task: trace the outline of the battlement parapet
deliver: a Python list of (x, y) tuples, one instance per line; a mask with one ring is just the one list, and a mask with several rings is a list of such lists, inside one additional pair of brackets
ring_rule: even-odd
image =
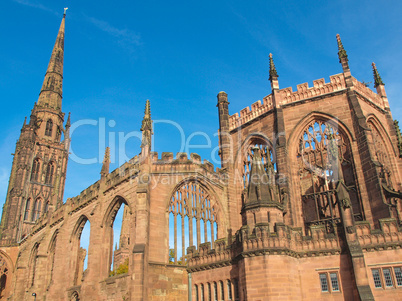
[(272, 233), (269, 224), (257, 224), (251, 231), (247, 225), (237, 231), (232, 244), (228, 244), (226, 239), (221, 239), (214, 242), (214, 249), (210, 249), (211, 243), (201, 244), (198, 251), (194, 250), (189, 254), (188, 271), (194, 271), (220, 267), (228, 265), (242, 257), (256, 256), (268, 254), (292, 256), (298, 258), (312, 256), (325, 256), (339, 254), (341, 253), (341, 247), (337, 235), (333, 234), (328, 234), (324, 225), (314, 226), (311, 232), (312, 236), (302, 236), (302, 228), (293, 228), (277, 222)]
[(402, 230), (395, 218), (388, 218), (384, 219), (379, 219), (380, 229), (371, 229), (370, 223), (363, 221), (355, 223), (356, 231), (360, 244), (362, 248), (367, 250), (381, 248), (385, 248), (402, 247)]
[[(293, 91), (291, 87), (280, 89), (276, 95), (276, 100), (277, 106), (281, 106), (311, 98), (312, 98), (339, 91), (346, 89), (346, 85), (343, 73), (330, 76), (330, 82), (326, 84), (324, 79), (318, 79), (313, 81), (313, 87), (309, 87), (307, 83), (297, 85), (297, 91)], [(260, 116), (274, 108), (273, 98), (271, 94), (263, 98), (263, 105), (260, 100), (251, 105), (251, 111), (248, 106), (240, 111), (240, 116), (237, 112), (233, 115), (229, 116), (229, 130), (232, 130)]]
[(353, 86), (355, 91), (360, 94), (365, 98), (367, 99), (382, 109), (385, 109), (385, 106), (384, 101), (381, 96), (376, 93), (369, 88), (364, 84), (356, 79), (357, 78), (352, 77)]
[(251, 105), (251, 111), (249, 107), (244, 108), (240, 112), (240, 117), (238, 113), (236, 113), (233, 115), (229, 116), (229, 130), (232, 130), (250, 121), (259, 116), (260, 116), (269, 111), (274, 107), (272, 99), (272, 95), (269, 95), (263, 98), (263, 105), (260, 100), (259, 100)]

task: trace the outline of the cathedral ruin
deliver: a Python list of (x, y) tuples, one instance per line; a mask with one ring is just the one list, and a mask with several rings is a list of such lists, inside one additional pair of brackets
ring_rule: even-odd
[[(373, 70), (376, 93), (353, 77), (348, 62), (348, 56), (337, 34), (338, 56), (342, 73), (329, 76), (329, 83), (322, 79), (314, 80), (312, 88), (306, 83), (297, 85), (297, 92), (289, 88), (280, 89), (277, 71), (271, 54), (269, 58), (269, 77), (272, 93), (237, 113), (230, 115), (228, 94), (218, 92), (219, 141), (220, 169), (195, 154), (165, 152), (161, 154), (150, 151), (153, 132), (150, 101), (145, 102), (145, 112), (141, 126), (142, 140), (139, 154), (113, 171), (109, 171), (109, 149), (105, 153), (100, 179), (75, 197), (63, 201), (69, 150), (71, 120), (62, 111), (62, 94), (65, 18), (64, 13), (38, 100), (34, 105), (29, 120), (24, 122), (16, 147), (0, 229), (0, 300), (167, 300), (217, 301), (228, 300), (402, 300), (402, 208), (401, 204), (402, 138), (397, 122), (393, 120), (383, 82), (374, 63)], [(124, 207), (122, 228), (118, 247), (113, 246), (113, 226), (117, 212)], [(88, 250), (80, 248), (82, 229), (90, 223), (90, 238)], [(87, 254), (88, 262), (84, 271), (84, 259)], [(174, 247), (169, 249), (169, 240), (174, 241)]]

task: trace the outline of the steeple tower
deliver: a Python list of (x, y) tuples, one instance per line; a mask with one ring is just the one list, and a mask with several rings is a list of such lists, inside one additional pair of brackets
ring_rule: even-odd
[(62, 99), (62, 91), (63, 71), (64, 49), (65, 21), (66, 14), (64, 14), (61, 23), (48, 66), (43, 83), (39, 96), (37, 105), (41, 107), (48, 107), (57, 110), (61, 111)]
[[(64, 13), (39, 96), (38, 102), (34, 106), (32, 110), (29, 123), (24, 121), (19, 139), (16, 146), (6, 199), (3, 209), (0, 231), (0, 238), (4, 244), (12, 244), (21, 240), (27, 235), (37, 219), (47, 217), (46, 212), (56, 210), (62, 203), (65, 183), (70, 139), (69, 135), (70, 121), (69, 117), (65, 130), (63, 125), (64, 121), (64, 114), (61, 110), (62, 98), (63, 65), (64, 47), (65, 17)], [(64, 141), (60, 140), (64, 134)]]

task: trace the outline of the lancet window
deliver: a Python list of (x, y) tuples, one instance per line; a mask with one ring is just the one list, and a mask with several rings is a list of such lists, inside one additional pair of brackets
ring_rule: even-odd
[(195, 245), (198, 247), (201, 243), (210, 242), (212, 247), (218, 236), (219, 215), (217, 203), (209, 192), (197, 181), (189, 181), (182, 185), (173, 193), (169, 207), (169, 244), (170, 248), (169, 253), (169, 262), (177, 264), (185, 264), (186, 260), (186, 247)]
[[(384, 184), (387, 188), (387, 191), (391, 190), (398, 190), (398, 187), (394, 187), (397, 182), (395, 179), (395, 175), (392, 171), (391, 159), (390, 154), (388, 151), (387, 143), (385, 141), (383, 135), (381, 135), (378, 129), (372, 121), (368, 121), (368, 126), (371, 130), (376, 160), (380, 166), (380, 175), (383, 186)], [(387, 200), (391, 214), (391, 216), (395, 218), (400, 221), (402, 220), (402, 204), (400, 199), (393, 196), (386, 192), (385, 195), (387, 198)]]
[(38, 158), (36, 158), (33, 162), (31, 174), (31, 181), (33, 181), (38, 182), (40, 173), (40, 159)]
[(29, 275), (28, 283), (28, 287), (32, 287), (35, 283), (35, 277), (37, 261), (38, 250), (39, 248), (39, 244), (35, 244), (34, 248), (32, 250), (30, 259), (29, 264), (29, 272), (28, 277)]
[(32, 221), (35, 221), (40, 217), (41, 213), (42, 200), (39, 198), (35, 200), (34, 205), (32, 217)]
[(27, 221), (29, 218), (30, 213), (31, 199), (28, 199), (26, 203), (24, 216), (24, 220)]
[(48, 136), (52, 136), (53, 125), (53, 121), (50, 119), (49, 119), (46, 124), (45, 135)]
[(46, 171), (45, 184), (50, 184), (50, 186), (53, 182), (53, 178), (55, 166), (54, 162), (49, 162), (47, 165)]
[(244, 151), (243, 160), (243, 167), (242, 174), (243, 186), (246, 190), (248, 186), (253, 156), (253, 148), (257, 147), (260, 149), (261, 159), (263, 163), (265, 169), (269, 177), (269, 179), (274, 185), (275, 181), (275, 177), (277, 170), (276, 161), (276, 157), (273, 149), (271, 145), (270, 145), (265, 141), (261, 139), (254, 139)]
[(377, 128), (372, 122), (368, 122), (368, 126), (371, 130), (373, 141), (375, 151), (375, 155), (377, 162), (379, 162), (381, 166), (381, 175), (384, 180), (389, 187), (393, 188), (393, 184), (392, 177), (393, 177), (392, 172), (389, 155), (388, 154), (386, 144), (384, 140), (379, 132)]
[(341, 175), (345, 183), (348, 188), (354, 213), (356, 219), (362, 219), (362, 212), (360, 199), (356, 184), (354, 167), (349, 144), (335, 122), (316, 120), (308, 124), (301, 136), (299, 142), (299, 147), (297, 155), (303, 206), (303, 216), (305, 221), (306, 229), (311, 225), (325, 225), (327, 232), (332, 232), (334, 224), (340, 221), (339, 210), (337, 204), (335, 192), (335, 188)]

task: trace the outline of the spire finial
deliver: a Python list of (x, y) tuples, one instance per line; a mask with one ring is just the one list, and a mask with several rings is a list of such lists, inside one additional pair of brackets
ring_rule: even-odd
[(339, 62), (342, 63), (341, 61), (342, 59), (346, 59), (346, 61), (348, 61), (348, 57), (345, 49), (344, 48), (339, 34), (336, 35), (338, 46), (338, 52)]
[(274, 63), (272, 53), (270, 53), (269, 56), (270, 69), (269, 70), (269, 80), (272, 81), (273, 79), (277, 79), (278, 77), (277, 71)]
[(110, 148), (108, 147), (106, 147), (105, 153), (103, 161), (102, 169), (101, 170), (101, 176), (103, 177), (109, 174), (110, 156)]
[(141, 147), (148, 145), (149, 147), (151, 144), (151, 135), (153, 134), (152, 129), (151, 111), (150, 106), (150, 102), (148, 99), (146, 102), (144, 116), (142, 123), (141, 130), (143, 133), (142, 143)]
[(372, 64), (373, 69), (374, 81), (374, 87), (376, 88), (381, 85), (385, 85), (384, 84), (380, 75), (374, 62)]
[(27, 126), (26, 125), (27, 118), (26, 116), (24, 120), (23, 127)]
[(65, 7), (64, 10), (64, 14), (63, 15), (65, 16), (68, 9), (68, 7)]
[(62, 20), (60, 26), (48, 66), (43, 83), (39, 96), (37, 104), (42, 107), (49, 107), (56, 110), (61, 111), (62, 101), (62, 92), (63, 70), (64, 46), (65, 20), (64, 15)]
[(69, 112), (68, 117), (66, 123), (66, 128), (70, 128), (71, 126), (71, 112)]

